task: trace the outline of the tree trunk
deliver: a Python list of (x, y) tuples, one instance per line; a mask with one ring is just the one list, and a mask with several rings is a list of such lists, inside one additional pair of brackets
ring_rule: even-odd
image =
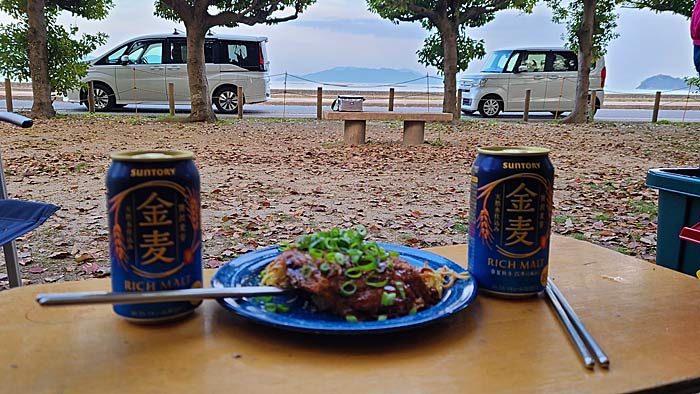
[(191, 112), (188, 120), (194, 122), (215, 122), (217, 119), (212, 108), (211, 92), (209, 92), (208, 82), (206, 76), (206, 69), (204, 49), (204, 44), (207, 27), (202, 19), (195, 14), (193, 20), (188, 24), (186, 24), (187, 36), (187, 64), (191, 102)]
[(32, 81), (33, 99), (33, 103), (31, 111), (31, 116), (35, 118), (50, 118), (55, 115), (55, 111), (52, 105), (51, 96), (51, 88), (48, 67), (48, 45), (46, 21), (44, 13), (45, 5), (45, 0), (29, 0), (27, 3), (30, 76)]
[[(562, 121), (565, 123), (586, 123), (588, 119), (590, 77), (590, 73), (592, 61), (593, 37), (596, 0), (584, 0), (583, 18), (580, 27), (576, 33), (578, 40), (578, 73), (574, 109), (570, 115)], [(595, 108), (595, 102), (592, 107)]]
[(456, 108), (456, 95), (457, 83), (456, 79), (458, 68), (457, 33), (456, 26), (453, 26), (449, 21), (442, 24), (440, 31), (444, 55), (443, 71), (444, 75), (444, 92), (442, 112), (455, 114)]

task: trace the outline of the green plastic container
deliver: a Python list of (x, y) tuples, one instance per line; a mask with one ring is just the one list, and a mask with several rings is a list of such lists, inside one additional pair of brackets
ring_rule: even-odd
[(657, 232), (657, 264), (666, 267), (694, 276), (700, 268), (700, 168), (687, 169), (683, 168), (661, 168), (649, 170), (646, 179), (646, 185), (659, 191), (658, 227)]

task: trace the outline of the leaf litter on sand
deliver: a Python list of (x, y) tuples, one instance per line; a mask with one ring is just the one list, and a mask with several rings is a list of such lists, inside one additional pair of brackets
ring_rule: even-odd
[(553, 232), (585, 240), (653, 262), (655, 258), (657, 192), (643, 185), (647, 169), (659, 167), (697, 167), (697, 148), (686, 142), (700, 140), (700, 129), (691, 125), (620, 124), (602, 123), (575, 126), (547, 123), (482, 122), (478, 121), (426, 125), (426, 144), (412, 147), (401, 146), (402, 129), (399, 123), (370, 122), (367, 129), (368, 145), (343, 146), (341, 123), (310, 120), (295, 122), (272, 122), (261, 119), (248, 119), (234, 123), (202, 124), (176, 124), (145, 118), (136, 124), (123, 117), (90, 118), (72, 116), (35, 123), (34, 128), (17, 130), (0, 124), (0, 144), (3, 155), (10, 197), (53, 203), (63, 207), (43, 225), (24, 236), (17, 243), (24, 256), (23, 276), (30, 282), (77, 280), (108, 275), (110, 266), (104, 181), (111, 151), (149, 148), (193, 150), (202, 181), (203, 262), (212, 269), (247, 251), (334, 226), (366, 225), (373, 240), (422, 247), (467, 243), (469, 171), (479, 145), (524, 145), (549, 147), (556, 171)]

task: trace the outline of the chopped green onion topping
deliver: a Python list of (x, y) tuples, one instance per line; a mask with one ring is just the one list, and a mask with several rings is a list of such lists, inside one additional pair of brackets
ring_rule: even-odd
[(418, 313), (417, 312), (417, 307), (413, 307), (413, 309), (412, 307), (408, 314), (410, 315)]
[(349, 278), (355, 279), (361, 277), (363, 273), (359, 267), (351, 267), (345, 271), (345, 275)]
[(330, 267), (330, 266), (326, 261), (319, 266), (319, 270), (323, 273), (325, 274), (329, 272), (331, 268)]
[[(319, 258), (324, 257), (328, 260), (343, 264), (347, 261), (348, 257), (352, 263), (356, 264), (362, 261), (370, 263), (375, 263), (386, 260), (389, 255), (385, 250), (374, 242), (364, 242), (367, 232), (366, 227), (359, 225), (354, 228), (356, 229), (341, 230), (336, 227), (328, 231), (303, 236), (299, 237), (293, 246), (302, 251), (308, 251), (313, 258)], [(281, 249), (286, 246), (280, 246)]]
[(406, 295), (404, 286), (403, 282), (397, 281), (394, 283), (399, 293), (400, 298), (402, 299), (406, 299)]
[(313, 258), (319, 259), (324, 257), (324, 252), (320, 249), (312, 248), (308, 250), (309, 255)]
[(346, 281), (341, 285), (340, 290), (341, 295), (346, 296), (350, 296), (356, 292), (357, 290), (357, 286), (351, 281)]
[(276, 304), (271, 302), (267, 302), (266, 304), (265, 302), (264, 308), (266, 311), (274, 313), (277, 309), (277, 305)]
[(311, 266), (305, 265), (301, 268), (301, 272), (304, 277), (307, 278), (311, 277), (312, 273), (313, 273), (313, 269)]
[[(378, 288), (384, 287), (388, 282), (388, 278), (381, 281), (372, 281), (368, 280), (364, 283), (368, 286)], [(370, 278), (367, 279), (371, 279), (371, 276)]]
[(355, 267), (362, 271), (369, 271), (373, 270), (377, 268), (377, 262), (371, 262), (371, 263), (363, 265), (362, 265)]
[(284, 304), (276, 304), (276, 311), (279, 313), (284, 313), (289, 312), (289, 306)]
[(399, 256), (399, 252), (395, 251), (390, 251), (389, 250), (388, 255), (393, 257), (397, 257)]
[(255, 297), (255, 300), (262, 302), (271, 302), (273, 298), (272, 296), (257, 296), (259, 297)]
[(353, 315), (346, 315), (345, 318), (347, 322), (358, 322), (358, 319)]
[(388, 316), (384, 314), (382, 315), (378, 315), (377, 317), (377, 321), (382, 321), (387, 320)]
[(382, 293), (381, 304), (383, 306), (392, 306), (394, 303), (396, 297), (396, 293), (390, 293), (384, 292)]

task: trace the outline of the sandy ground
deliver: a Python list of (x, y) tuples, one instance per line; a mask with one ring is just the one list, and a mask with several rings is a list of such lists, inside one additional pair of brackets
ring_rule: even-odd
[[(590, 125), (531, 124), (491, 121), (463, 121), (451, 124), (428, 124), (425, 145), (413, 147), (401, 146), (402, 125), (398, 122), (369, 122), (367, 131), (368, 145), (349, 147), (342, 144), (341, 122), (306, 120), (254, 119), (223, 121), (213, 124), (185, 124), (161, 118), (129, 118), (82, 115), (38, 122), (29, 130), (0, 125), (0, 145), (11, 197), (59, 204), (62, 208), (42, 226), (17, 240), (26, 284), (73, 280), (110, 275), (104, 179), (112, 151), (142, 148), (184, 149), (194, 151), (201, 176), (205, 267), (216, 267), (236, 256), (263, 246), (294, 239), (301, 234), (337, 226), (347, 227), (360, 223), (368, 227), (373, 240), (423, 247), (467, 243), (469, 171), (479, 145), (529, 145), (549, 147), (556, 170), (553, 230), (653, 262), (655, 258), (657, 192), (644, 185), (647, 169), (659, 167), (697, 167), (699, 163), (700, 129), (694, 125), (597, 123)], [(0, 289), (8, 287), (4, 263), (0, 260)]]

